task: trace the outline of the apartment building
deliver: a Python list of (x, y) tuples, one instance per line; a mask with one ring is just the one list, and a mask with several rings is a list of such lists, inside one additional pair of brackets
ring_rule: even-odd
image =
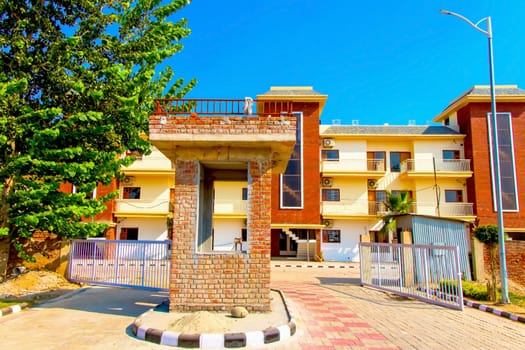
[(168, 231), (172, 209), (170, 205), (170, 194), (174, 186), (174, 180), (175, 172), (169, 159), (154, 147), (150, 155), (132, 154), (138, 159), (131, 165), (123, 169), (125, 176), (119, 183), (119, 196), (114, 205), (113, 218), (116, 227), (114, 235), (106, 234), (106, 238), (111, 239), (134, 240), (163, 240), (171, 238)]
[[(492, 160), (492, 156), (495, 152), (493, 138), (493, 122), (491, 110), (490, 86), (474, 86), (458, 97), (437, 116), (434, 120), (465, 135), (464, 144), (465, 157), (472, 160), (473, 176), (467, 179), (467, 196), (473, 204), (473, 209), (476, 216), (476, 223), (480, 225), (497, 224), (497, 216), (494, 191), (495, 181), (494, 173), (496, 169)], [(503, 220), (505, 234), (513, 239), (525, 240), (525, 216), (520, 210), (520, 205), (525, 199), (525, 139), (522, 134), (525, 129), (525, 91), (516, 85), (496, 86), (496, 103), (498, 146), (498, 152), (500, 161), (499, 174), (501, 185)]]
[(474, 221), (473, 207), (467, 195), (466, 182), (472, 175), (470, 160), (465, 158), (464, 149), (464, 135), (446, 126), (394, 126), (322, 125), (320, 133), (321, 145), (321, 213), (324, 226), (321, 237), (321, 250), (326, 261), (359, 261), (358, 245), (361, 235), (369, 235), (372, 242), (398, 242), (398, 231), (388, 234), (380, 233), (383, 225), (382, 217), (386, 211), (384, 203), (388, 192), (395, 193), (406, 192), (413, 203), (411, 212), (415, 214)]
[[(313, 260), (320, 256), (329, 261), (359, 261), (358, 243), (361, 235), (368, 235), (374, 242), (397, 242), (398, 232), (385, 234), (381, 232), (387, 192), (395, 193), (406, 192), (413, 203), (411, 212), (419, 215), (457, 219), (477, 224), (497, 224), (493, 198), (490, 153), (490, 93), (487, 87), (475, 86), (457, 98), (433, 120), (443, 125), (422, 126), (412, 125), (400, 126), (320, 125), (320, 118), (327, 96), (314, 91), (311, 87), (274, 87), (256, 97), (257, 107), (275, 103), (276, 108), (291, 108), (297, 119), (297, 142), (284, 174), (272, 174), (271, 257), (292, 257)], [(174, 184), (174, 172), (171, 162), (155, 148), (151, 155), (142, 157), (124, 171), (127, 177), (119, 184), (120, 196), (114, 203), (114, 227), (106, 237), (117, 239), (166, 239), (171, 237), (168, 230), (172, 209), (169, 204)], [(505, 232), (515, 239), (525, 239), (525, 219), (519, 210), (519, 202), (525, 192), (521, 188), (520, 166), (525, 162), (525, 148), (518, 132), (525, 128), (525, 91), (515, 86), (497, 87), (499, 144), (500, 148), (504, 205)], [(249, 233), (247, 227), (249, 183), (244, 179), (215, 182), (213, 197), (213, 250), (224, 251), (249, 248)]]

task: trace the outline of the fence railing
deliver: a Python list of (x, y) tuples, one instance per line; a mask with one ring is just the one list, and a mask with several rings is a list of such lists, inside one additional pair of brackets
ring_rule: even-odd
[(455, 309), (463, 310), (463, 301), (459, 255), (459, 248), (454, 246), (420, 245), (414, 245), (379, 243), (369, 243), (361, 242), (360, 247), (360, 262), (361, 284), (396, 294), (410, 297)]
[(293, 111), (293, 101), (258, 101), (250, 98), (240, 99), (173, 99), (165, 98), (163, 99), (155, 99), (155, 115), (170, 115), (191, 116), (192, 114), (200, 116), (224, 116), (261, 115), (265, 116), (270, 115), (291, 115)]
[(471, 170), (470, 165), (470, 159), (436, 159), (435, 161), (432, 159), (408, 159), (401, 164), (401, 172), (407, 172), (405, 171), (414, 172), (430, 172), (435, 170), (437, 172), (468, 172)]
[(112, 240), (73, 240), (69, 259), (68, 276), (71, 281), (94, 284), (158, 290), (169, 290), (169, 277), (171, 268), (171, 241), (134, 241)]

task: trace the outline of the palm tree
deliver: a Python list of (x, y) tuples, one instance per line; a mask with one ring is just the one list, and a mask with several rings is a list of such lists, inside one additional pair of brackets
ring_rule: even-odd
[(409, 195), (409, 191), (404, 191), (397, 193), (392, 193), (386, 190), (386, 200), (384, 203), (386, 211), (382, 218), (384, 225), (380, 232), (386, 234), (396, 231), (396, 222), (395, 217), (396, 215), (410, 213), (412, 209), (413, 202)]

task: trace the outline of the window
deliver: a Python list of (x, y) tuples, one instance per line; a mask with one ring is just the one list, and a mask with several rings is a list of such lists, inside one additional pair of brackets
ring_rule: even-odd
[(247, 241), (248, 233), (247, 235), (247, 230), (246, 228), (242, 228), (241, 231), (241, 237), (243, 242), (246, 242)]
[(450, 120), (451, 119), (448, 118), (444, 119), (443, 123), (445, 126), (449, 126), (450, 124)]
[[(497, 134), (499, 161), (499, 177), (501, 186), (502, 208), (503, 211), (518, 211), (518, 200), (515, 163), (511, 113), (497, 113)], [(492, 181), (492, 186), (494, 192), (495, 185), (495, 175), (494, 171), (495, 167), (493, 161), (494, 150), (492, 122), (492, 114), (488, 113), (487, 117), (489, 138)], [(495, 212), (497, 208), (495, 192), (492, 193)]]
[(385, 163), (386, 153), (382, 151), (373, 151), (371, 152), (367, 152), (367, 170), (370, 171), (384, 171), (385, 169)]
[(141, 188), (139, 187), (124, 187), (123, 190), (123, 199), (140, 199), (141, 192)]
[(242, 200), (248, 200), (248, 188), (242, 188)]
[(443, 150), (443, 159), (446, 160), (455, 160), (460, 159), (460, 151), (458, 150)]
[(297, 121), (296, 126), (296, 143), (286, 169), (280, 178), (281, 194), (280, 202), (281, 208), (299, 209), (303, 207), (303, 187), (302, 140), (302, 113), (294, 113)]
[(461, 190), (445, 190), (445, 201), (447, 202), (454, 203), (458, 203), (463, 202), (463, 195)]
[(123, 227), (125, 228), (121, 228), (120, 239), (123, 240), (138, 240), (138, 228), (127, 228)]
[(392, 190), (391, 193), (393, 195), (399, 196), (403, 193), (407, 193), (407, 199), (411, 200), (413, 198), (413, 194), (412, 191), (408, 190)]
[(340, 190), (338, 189), (322, 189), (322, 200), (325, 201), (340, 201)]
[(401, 164), (405, 161), (409, 159), (411, 155), (410, 152), (390, 152), (390, 171), (393, 172), (400, 172), (401, 170)]
[(341, 241), (341, 235), (340, 230), (336, 230), (332, 229), (326, 230), (322, 230), (323, 243), (340, 243)]
[(322, 160), (327, 161), (339, 161), (339, 150), (322, 150), (321, 152), (321, 156)]

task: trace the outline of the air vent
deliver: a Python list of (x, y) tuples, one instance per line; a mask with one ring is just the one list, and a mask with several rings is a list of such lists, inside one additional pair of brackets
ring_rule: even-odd
[(335, 146), (335, 141), (333, 139), (325, 138), (327, 139), (323, 139), (323, 147), (327, 148), (331, 148)]
[(322, 187), (332, 187), (333, 183), (333, 179), (329, 177), (322, 177), (321, 182)]

